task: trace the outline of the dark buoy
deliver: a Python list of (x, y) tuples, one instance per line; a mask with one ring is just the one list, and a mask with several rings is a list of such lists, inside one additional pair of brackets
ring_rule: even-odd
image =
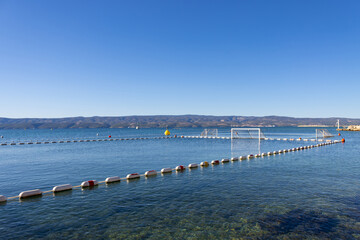
[(343, 137), (341, 141), (343, 143), (345, 143), (345, 139)]

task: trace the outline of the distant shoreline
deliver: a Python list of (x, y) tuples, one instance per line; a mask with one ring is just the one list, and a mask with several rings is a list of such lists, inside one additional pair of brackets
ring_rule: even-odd
[(195, 127), (208, 128), (237, 127), (322, 127), (335, 127), (336, 121), (339, 119), (342, 126), (355, 125), (360, 125), (360, 119), (342, 118), (298, 118), (279, 116), (266, 116), (262, 117), (244, 116), (219, 116), (197, 115), (154, 115), (152, 116), (131, 116), (109, 117), (81, 117), (59, 118), (22, 118), (18, 119), (10, 118), (0, 118), (0, 129), (60, 129), (83, 128), (159, 128), (197, 128)]

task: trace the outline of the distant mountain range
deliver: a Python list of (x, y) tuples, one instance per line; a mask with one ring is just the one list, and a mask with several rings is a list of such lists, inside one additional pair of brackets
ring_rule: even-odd
[(360, 119), (340, 118), (299, 118), (276, 116), (253, 117), (251, 116), (218, 116), (196, 115), (154, 115), (152, 116), (134, 116), (112, 117), (81, 117), (59, 118), (23, 118), (19, 119), (9, 118), (0, 118), (0, 129), (30, 129), (85, 128), (134, 128), (137, 126), (140, 128), (161, 128), (168, 127), (172, 128), (195, 127), (264, 127), (287, 126), (335, 126), (337, 119), (339, 119), (342, 126), (351, 125), (360, 125)]

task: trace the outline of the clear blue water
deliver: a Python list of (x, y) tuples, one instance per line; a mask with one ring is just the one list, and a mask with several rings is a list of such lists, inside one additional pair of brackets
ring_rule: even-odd
[[(360, 132), (341, 132), (346, 139), (346, 144), (337, 144), (295, 152), (214, 166), (133, 181), (103, 185), (90, 189), (76, 189), (56, 195), (48, 194), (43, 196), (20, 201), (11, 201), (0, 205), (0, 239), (202, 239), (351, 239), (360, 239), (360, 202), (359, 189), (360, 166), (359, 155)], [(185, 139), (178, 138), (141, 140), (69, 143), (63, 143), (32, 145), (0, 146), (0, 195), (17, 196), (21, 191), (39, 188), (44, 191), (61, 184), (79, 185), (82, 181), (95, 179), (101, 181), (110, 176), (125, 176), (130, 173), (177, 166), (230, 157), (236, 154), (256, 153), (258, 145), (254, 143), (237, 144), (231, 148), (231, 141), (222, 139)], [(5, 136), (0, 142), (10, 142), (42, 140), (86, 139), (106, 138), (110, 135), (121, 138), (162, 136), (164, 129), (67, 129), (63, 130), (1, 130), (0, 135)], [(266, 128), (262, 130), (268, 137), (315, 137), (315, 128)], [(261, 141), (261, 152), (265, 152), (313, 144), (313, 142)], [(203, 129), (171, 129), (172, 134), (183, 135), (199, 135)], [(219, 129), (219, 136), (230, 136), (230, 129)]]

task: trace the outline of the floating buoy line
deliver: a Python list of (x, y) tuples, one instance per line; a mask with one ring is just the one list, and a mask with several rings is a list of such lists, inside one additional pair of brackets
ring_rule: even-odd
[[(39, 189), (28, 190), (21, 192), (18, 196), (8, 197), (0, 195), (0, 202), (3, 203), (10, 201), (25, 199), (31, 197), (37, 196), (41, 196), (53, 194), (55, 195), (60, 192), (69, 191), (76, 189), (91, 188), (99, 185), (108, 184), (125, 180), (130, 181), (134, 179), (138, 179), (143, 177), (147, 178), (149, 177), (158, 175), (158, 171), (154, 170), (148, 170), (144, 174), (134, 173), (129, 174), (125, 177), (121, 177), (117, 176), (108, 177), (103, 181), (91, 180), (83, 181), (80, 185), (74, 186), (70, 184), (66, 184), (54, 186), (51, 190), (43, 191)], [(239, 161), (243, 160), (269, 156), (279, 154), (298, 151), (307, 149), (329, 145), (343, 142), (340, 140), (336, 140), (324, 143), (319, 143), (315, 145), (311, 145), (276, 151), (258, 154), (251, 154), (244, 156), (228, 158), (225, 158), (221, 160), (212, 160), (210, 165), (219, 165), (220, 163), (224, 164), (235, 161)], [(199, 164), (195, 163), (191, 163), (186, 167), (182, 165), (177, 166), (174, 168), (164, 168), (160, 170), (161, 175), (170, 174), (174, 172), (174, 171), (179, 172), (198, 168), (199, 166), (204, 167), (210, 166), (209, 162), (205, 161)], [(172, 138), (170, 137), (164, 137), (167, 138)]]
[(111, 136), (108, 137), (110, 138), (89, 139), (84, 139), (64, 140), (55, 140), (35, 141), (30, 141), (12, 142), (8, 142), (0, 143), (0, 146), (17, 145), (27, 145), (46, 144), (65, 143), (78, 143), (83, 142), (81, 143), (88, 142), (93, 142), (112, 141), (117, 141), (136, 140), (140, 140), (159, 139), (163, 139), (178, 138), (175, 136), (155, 137), (148, 137), (128, 138), (111, 138)]
[[(176, 135), (172, 136), (154, 137), (148, 137), (126, 138), (111, 138), (111, 135), (109, 135), (109, 138), (89, 139), (84, 139), (62, 140), (56, 140), (34, 141), (7, 142), (1, 143), (0, 142), (0, 146), (4, 146), (25, 145), (50, 144), (63, 143), (78, 143), (91, 142), (114, 141), (140, 140), (162, 139), (185, 138), (189, 138), (216, 139), (224, 139), (231, 140), (231, 137), (227, 137), (223, 136), (224, 137), (214, 136), (181, 136), (177, 137)], [(264, 138), (260, 140), (281, 141), (301, 141), (308, 142), (306, 141), (317, 142), (332, 142), (332, 140), (316, 139), (310, 138), (312, 139), (302, 138)], [(340, 141), (345, 142), (345, 138)]]

